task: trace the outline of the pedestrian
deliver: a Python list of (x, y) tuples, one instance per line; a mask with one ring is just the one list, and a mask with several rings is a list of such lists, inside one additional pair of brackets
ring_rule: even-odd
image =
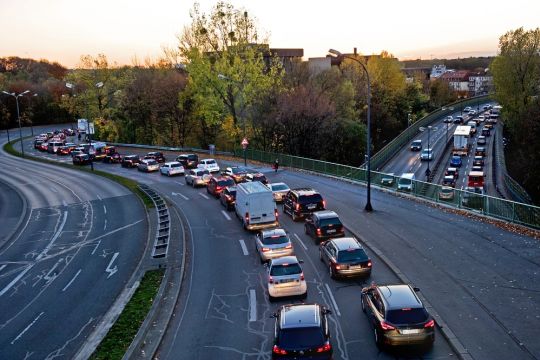
[(81, 138), (81, 134), (79, 131), (78, 136), (78, 140), (80, 143)]
[(279, 167), (279, 159), (276, 159), (274, 163), (274, 168), (275, 172), (277, 172)]

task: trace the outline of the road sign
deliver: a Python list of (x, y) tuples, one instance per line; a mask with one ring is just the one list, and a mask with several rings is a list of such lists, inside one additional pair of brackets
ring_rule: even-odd
[(89, 134), (95, 134), (95, 132), (94, 123), (92, 122), (90, 123), (88, 123), (89, 129)]
[(248, 138), (244, 138), (241, 142), (241, 144), (244, 150), (245, 149), (246, 149), (249, 144), (249, 143), (247, 139)]

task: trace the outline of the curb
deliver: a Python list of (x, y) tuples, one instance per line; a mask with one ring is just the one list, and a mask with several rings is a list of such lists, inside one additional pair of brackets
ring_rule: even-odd
[[(5, 241), (1, 243), (0, 244), (0, 248), (2, 248), (5, 244), (9, 242), (12, 237), (18, 232), (21, 230), (21, 226), (24, 220), (28, 220), (28, 219), (30, 215), (28, 212), (28, 204), (27, 200), (20, 191), (19, 189), (5, 182), (1, 182), (4, 184), (9, 188), (15, 191), (19, 197), (22, 201), (23, 205), (22, 211), (22, 215), (19, 219), (13, 230), (5, 237)], [(12, 155), (7, 154), (10, 156)]]

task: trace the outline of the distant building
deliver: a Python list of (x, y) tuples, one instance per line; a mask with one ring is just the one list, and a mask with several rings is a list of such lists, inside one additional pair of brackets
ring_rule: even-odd
[(448, 83), (450, 88), (457, 92), (460, 96), (464, 97), (468, 96), (469, 92), (469, 76), (470, 72), (466, 70), (460, 70), (456, 71), (448, 71), (440, 76), (440, 79)]
[(430, 79), (432, 80), (440, 78), (440, 77), (448, 71), (445, 65), (433, 65), (430, 75)]
[(332, 57), (320, 57), (308, 58), (308, 67), (310, 74), (315, 75), (316, 75), (322, 72), (330, 69), (332, 65)]
[(409, 68), (403, 68), (401, 69), (403, 73), (404, 73), (406, 77), (406, 81), (411, 84), (415, 79), (418, 81), (426, 81), (430, 79), (431, 69), (430, 67), (411, 67)]
[(469, 96), (474, 96), (487, 94), (493, 91), (494, 86), (493, 85), (493, 76), (489, 75), (485, 70), (481, 72), (474, 72), (469, 75)]
[[(273, 56), (279, 58), (286, 72), (290, 72), (294, 63), (302, 60), (304, 54), (304, 50), (301, 48), (270, 48), (266, 51), (265, 51), (263, 56), (266, 64), (269, 65), (270, 59)], [(266, 47), (269, 45), (265, 45)]]

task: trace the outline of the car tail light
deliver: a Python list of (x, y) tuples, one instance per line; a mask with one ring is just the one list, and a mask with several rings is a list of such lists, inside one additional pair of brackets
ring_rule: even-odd
[(326, 201), (324, 200), (322, 201), (323, 207), (324, 208), (326, 208)]
[(381, 321), (380, 324), (382, 329), (385, 330), (393, 330), (396, 328), (391, 325), (385, 322), (386, 321)]
[(262, 250), (263, 252), (267, 252), (271, 250), (270, 248), (263, 247)]
[(433, 328), (435, 325), (434, 319), (431, 319), (431, 320), (424, 324), (424, 328)]
[(295, 206), (295, 208), (298, 212), (300, 209), (300, 205), (298, 202)]
[(269, 276), (268, 281), (271, 285), (272, 284), (274, 283), (273, 277), (272, 279), (272, 276)]
[(277, 209), (275, 209), (275, 214), (276, 220), (278, 218), (279, 214)]
[(325, 342), (324, 346), (317, 348), (317, 352), (319, 353), (323, 352), (327, 352), (331, 350), (331, 345), (329, 341), (328, 341), (326, 342)]
[(287, 351), (278, 347), (277, 345), (274, 345), (273, 349), (273, 353), (281, 355), (286, 355), (287, 353)]
[(250, 213), (246, 212), (245, 217), (246, 224), (249, 224), (249, 214)]
[(321, 235), (322, 233), (321, 229), (319, 228), (318, 227), (316, 231), (317, 235)]
[(301, 281), (305, 280), (304, 274), (303, 271), (300, 275), (300, 280), (303, 280)]
[(370, 261), (368, 261), (367, 265), (368, 267), (372, 267), (372, 262)]
[(292, 244), (290, 242), (288, 245), (287, 244), (285, 248), (287, 249), (291, 249), (292, 248)]

